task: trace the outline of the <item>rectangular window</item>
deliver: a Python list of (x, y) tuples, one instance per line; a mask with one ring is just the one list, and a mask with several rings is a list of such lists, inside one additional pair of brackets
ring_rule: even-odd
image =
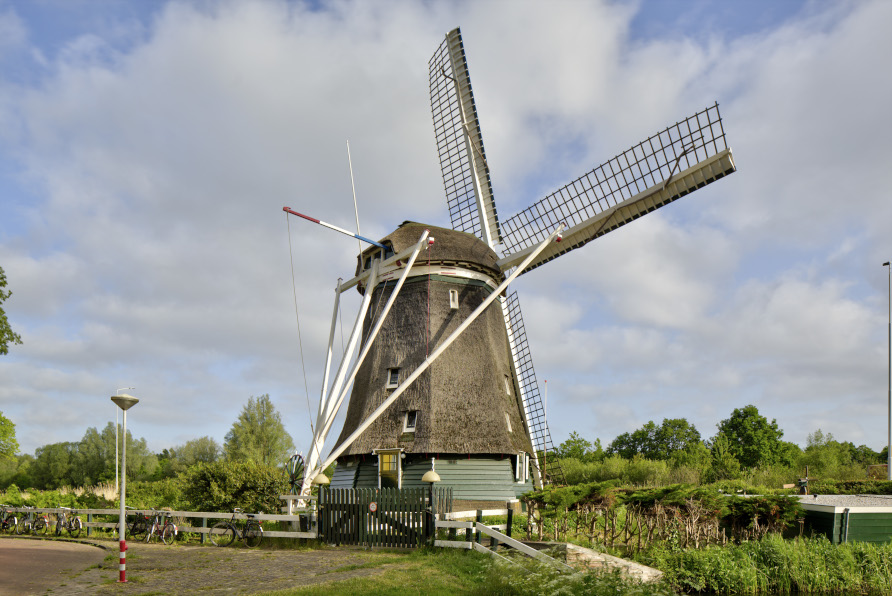
[(517, 482), (522, 483), (526, 482), (529, 478), (529, 454), (522, 452), (517, 454), (516, 461), (515, 478)]
[(513, 432), (509, 413), (505, 412), (505, 416), (508, 432)]
[(418, 411), (407, 411), (405, 415), (404, 426), (404, 432), (415, 432), (417, 420)]
[(449, 292), (450, 309), (459, 309), (459, 304), (458, 291), (454, 289), (450, 289)]
[(386, 389), (394, 388), (398, 387), (399, 383), (399, 368), (390, 368), (387, 372)]
[(400, 488), (400, 464), (401, 460), (399, 451), (378, 452), (379, 466), (379, 488)]
[(506, 394), (511, 396), (511, 384), (510, 379), (508, 375), (504, 375), (504, 379)]

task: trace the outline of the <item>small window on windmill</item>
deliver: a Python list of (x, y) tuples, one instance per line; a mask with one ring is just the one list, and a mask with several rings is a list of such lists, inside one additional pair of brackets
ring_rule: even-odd
[(449, 289), (449, 296), (450, 308), (454, 310), (459, 308), (459, 302), (458, 291), (455, 289)]
[(509, 413), (505, 412), (505, 416), (507, 427), (508, 432), (513, 432)]
[(387, 370), (386, 388), (390, 389), (398, 387), (399, 383), (399, 368), (391, 368)]
[(511, 385), (510, 378), (507, 374), (504, 377), (504, 382), (506, 394), (510, 396), (511, 394)]
[(407, 411), (405, 415), (403, 432), (414, 433), (416, 429), (417, 417), (418, 411)]
[(515, 480), (521, 483), (525, 481), (525, 467), (524, 469), (525, 461), (525, 452), (521, 452), (516, 456), (515, 475)]

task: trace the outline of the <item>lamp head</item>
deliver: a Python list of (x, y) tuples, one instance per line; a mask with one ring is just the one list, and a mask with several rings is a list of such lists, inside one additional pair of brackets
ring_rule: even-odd
[(139, 399), (130, 395), (126, 394), (121, 394), (119, 395), (111, 396), (111, 400), (120, 408), (125, 411), (138, 403)]
[(313, 479), (312, 484), (317, 485), (330, 485), (330, 480), (324, 473), (320, 473)]

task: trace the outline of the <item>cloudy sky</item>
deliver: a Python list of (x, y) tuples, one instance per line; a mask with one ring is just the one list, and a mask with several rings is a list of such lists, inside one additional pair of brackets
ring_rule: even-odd
[[(51, 442), (79, 440), (88, 426), (103, 426), (116, 415), (109, 397), (123, 386), (142, 400), (128, 418), (130, 428), (156, 451), (207, 434), (221, 442), (249, 396), (269, 393), (300, 449), (309, 444), (308, 399), (316, 411), (335, 280), (352, 276), (357, 241), (295, 218), (287, 228), (283, 205), (350, 229), (355, 227), (346, 143), (350, 142), (362, 235), (379, 238), (407, 219), (449, 226), (428, 98), (428, 61), (448, 30), (461, 25), (500, 215), (509, 216), (644, 138), (718, 100), (739, 172), (517, 280), (538, 377), (548, 380), (548, 415), (555, 444), (575, 431), (604, 443), (651, 420), (685, 417), (708, 438), (733, 409), (752, 403), (799, 445), (816, 429), (879, 450), (886, 443), (888, 278), (882, 263), (892, 258), (892, 198), (887, 184), (892, 166), (892, 2), (817, 2), (535, 2), (285, 1), (185, 2), (0, 0), (0, 261), (14, 295), (2, 306), (25, 342), (0, 358), (0, 411), (13, 421), (24, 453)], [(352, 292), (342, 314), (349, 326), (359, 301)], [(300, 337), (292, 292), (292, 270), (296, 279)]]

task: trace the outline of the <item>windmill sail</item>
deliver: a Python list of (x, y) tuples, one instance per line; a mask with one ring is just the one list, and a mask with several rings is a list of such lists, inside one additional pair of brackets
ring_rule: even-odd
[[(494, 248), (502, 242), (500, 226), (494, 201), (489, 170), (485, 155), (460, 29), (451, 30), (429, 62), (429, 76), (433, 122), (450, 215), (453, 229), (473, 234)], [(500, 301), (505, 321), (513, 367), (522, 400), (524, 419), (535, 451), (532, 455), (534, 464), (538, 465), (537, 453), (553, 449), (536, 380), (516, 293)]]
[(641, 216), (736, 171), (731, 152), (727, 144), (717, 103), (636, 145), (505, 221), (502, 227), (506, 256), (498, 263), (503, 271), (513, 268), (560, 222), (565, 222), (569, 229), (563, 236), (563, 241), (543, 253), (530, 269), (537, 267)]
[[(541, 463), (538, 458), (539, 453), (545, 454), (555, 450), (547, 423), (545, 410), (539, 391), (529, 345), (526, 335), (517, 292), (513, 290), (505, 300), (503, 309), (506, 314), (506, 322), (510, 330), (509, 337), (510, 347), (518, 381), (519, 382), (525, 418), (533, 446), (537, 453), (533, 454), (537, 466), (542, 469)], [(565, 482), (562, 470), (558, 464), (551, 467), (551, 477), (561, 485)]]
[(492, 247), (501, 242), (499, 221), (494, 203), (489, 170), (486, 159), (460, 31), (458, 28), (446, 34), (446, 38), (429, 62), (431, 101), (436, 138), (450, 215), (453, 229), (473, 234)]

